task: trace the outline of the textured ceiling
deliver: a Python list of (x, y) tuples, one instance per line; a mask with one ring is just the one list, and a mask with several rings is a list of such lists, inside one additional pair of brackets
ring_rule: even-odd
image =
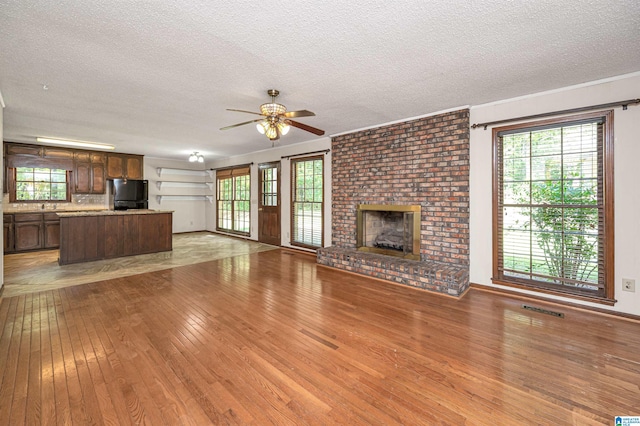
[[(5, 100), (4, 140), (34, 142), (36, 135), (115, 143), (117, 151), (183, 159), (192, 151), (201, 151), (208, 160), (261, 150), (272, 145), (250, 125), (223, 131), (218, 128), (255, 118), (251, 115), (226, 111), (228, 107), (255, 111), (267, 100), (266, 89), (280, 89), (279, 99), (289, 110), (308, 109), (317, 114), (298, 121), (325, 130), (329, 135), (464, 105), (474, 105), (633, 72), (640, 70), (640, 7), (638, 0), (596, 1), (554, 0), (520, 1), (456, 0), (439, 2), (371, 0), (278, 1), (198, 0), (101, 1), (0, 0), (0, 90)], [(279, 142), (283, 145), (313, 140), (316, 136), (295, 128)]]

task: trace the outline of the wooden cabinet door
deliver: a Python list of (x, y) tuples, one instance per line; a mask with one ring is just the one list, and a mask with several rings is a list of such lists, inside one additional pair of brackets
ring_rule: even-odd
[(20, 222), (14, 224), (15, 238), (14, 242), (16, 251), (34, 250), (43, 248), (43, 234), (42, 230), (43, 224), (42, 220), (37, 222)]
[(142, 157), (138, 156), (126, 156), (126, 177), (130, 179), (142, 179), (143, 175), (143, 170)]
[(143, 175), (143, 157), (138, 155), (116, 154), (107, 154), (107, 165), (106, 169), (107, 179), (116, 179), (120, 178), (137, 179), (142, 179)]
[(51, 248), (58, 248), (60, 243), (60, 224), (59, 220), (55, 221), (44, 221), (44, 248), (48, 249)]
[(90, 159), (91, 163), (99, 163), (103, 164), (105, 163), (105, 159), (106, 157), (104, 153), (92, 152), (90, 154)]
[(113, 154), (109, 154), (107, 157), (107, 168), (106, 166), (107, 179), (117, 179), (125, 177), (125, 164), (124, 159), (121, 155)]
[(91, 192), (91, 165), (88, 163), (75, 163), (75, 173), (74, 192), (80, 194), (87, 194)]
[(41, 156), (44, 147), (39, 146), (7, 143), (5, 146), (5, 153), (8, 155), (20, 155), (37, 156)]
[(153, 253), (161, 251), (168, 251), (172, 249), (172, 213), (165, 214), (161, 214), (139, 215), (138, 222), (138, 245), (139, 253)]
[(106, 192), (105, 175), (105, 168), (104, 164), (100, 163), (91, 163), (91, 185), (90, 192), (94, 194), (103, 194)]
[(11, 223), (6, 223), (5, 221), (4, 226), (4, 234), (3, 232), (4, 239), (3, 243), (4, 247), (4, 254), (10, 253), (14, 251), (14, 225)]
[(44, 147), (44, 151), (43, 153), (45, 158), (56, 158), (71, 159), (75, 156), (73, 150), (66, 149), (62, 148), (56, 148)]

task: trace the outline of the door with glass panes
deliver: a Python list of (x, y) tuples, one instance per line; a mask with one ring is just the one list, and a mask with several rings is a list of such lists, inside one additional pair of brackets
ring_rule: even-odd
[(272, 162), (270, 163), (264, 163), (259, 165), (259, 195), (258, 218), (258, 237), (260, 242), (279, 246), (281, 244), (280, 193), (280, 162)]

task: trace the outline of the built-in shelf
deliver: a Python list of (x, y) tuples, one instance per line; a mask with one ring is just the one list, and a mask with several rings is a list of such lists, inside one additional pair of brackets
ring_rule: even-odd
[(213, 191), (213, 182), (182, 181), (159, 180), (156, 182), (156, 186), (160, 191), (163, 186), (178, 187), (203, 188), (207, 188)]
[(163, 200), (188, 201), (209, 201), (211, 204), (213, 201), (213, 196), (209, 195), (156, 195), (156, 199), (159, 205)]
[[(207, 177), (213, 178), (213, 170), (200, 170), (176, 168), (157, 167), (156, 172), (159, 177), (170, 175), (175, 176), (185, 176), (187, 180), (162, 179), (155, 181), (156, 187), (161, 191), (163, 187), (182, 188), (194, 188), (205, 189), (211, 191), (214, 189), (214, 182), (206, 182)], [(201, 194), (156, 194), (157, 203), (160, 204), (164, 201), (206, 201), (213, 202), (213, 195)], [(204, 178), (204, 179), (194, 179), (195, 177)]]
[(157, 167), (156, 170), (158, 177), (162, 177), (163, 174), (182, 175), (194, 176), (213, 177), (213, 170), (201, 170), (185, 169), (177, 168)]

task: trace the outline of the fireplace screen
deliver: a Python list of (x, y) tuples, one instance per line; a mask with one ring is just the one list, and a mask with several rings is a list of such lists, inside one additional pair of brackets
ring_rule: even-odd
[(373, 205), (363, 204), (358, 206), (357, 215), (357, 246), (358, 250), (378, 253), (418, 260), (420, 259), (420, 229), (421, 207), (412, 205)]

